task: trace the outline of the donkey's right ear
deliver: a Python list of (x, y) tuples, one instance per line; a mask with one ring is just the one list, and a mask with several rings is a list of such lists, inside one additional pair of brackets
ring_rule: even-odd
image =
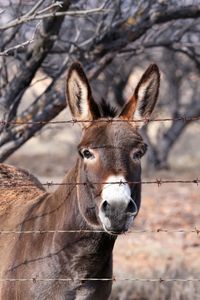
[[(79, 121), (86, 121), (88, 120), (89, 122), (100, 117), (100, 115), (99, 110), (97, 105), (94, 101), (92, 97), (91, 89), (87, 78), (80, 63), (76, 62), (71, 65), (71, 66), (68, 73), (66, 90), (68, 99), (69, 106), (73, 117), (74, 118)], [(89, 123), (87, 122), (83, 122), (83, 127), (87, 127)]]
[[(156, 64), (151, 64), (144, 73), (139, 82), (135, 90), (134, 94), (127, 104), (125, 106), (120, 116), (121, 118), (131, 120), (131, 119), (136, 120), (134, 119), (139, 120), (147, 118), (151, 118), (150, 117), (154, 109), (157, 99), (159, 91), (160, 79), (160, 73), (158, 68)], [(140, 123), (141, 124), (136, 124), (139, 126), (143, 125)]]

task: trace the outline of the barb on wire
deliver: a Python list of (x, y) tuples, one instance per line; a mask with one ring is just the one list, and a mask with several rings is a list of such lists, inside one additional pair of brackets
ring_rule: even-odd
[(192, 117), (182, 116), (174, 118), (164, 118), (146, 119), (148, 118), (142, 119), (131, 120), (117, 119), (106, 119), (88, 120), (80, 120), (82, 121), (75, 119), (68, 120), (54, 121), (25, 121), (11, 121), (5, 122), (4, 120), (0, 120), (0, 125), (21, 125), (48, 124), (68, 124), (85, 123), (83, 122), (90, 123), (106, 123), (104, 122), (113, 123), (119, 122), (124, 123), (124, 122), (131, 123), (139, 123), (144, 122), (145, 124), (151, 122), (160, 122), (179, 121), (187, 122), (192, 121), (196, 121), (200, 120), (200, 115)]
[(189, 282), (200, 282), (200, 278), (129, 278), (123, 277), (100, 278), (51, 278), (47, 278), (36, 277), (32, 278), (0, 278), (0, 282), (28, 282), (26, 281), (32, 282), (35, 284), (38, 282), (51, 282), (49, 281), (58, 282), (78, 281), (113, 281), (113, 282), (117, 281), (121, 281), (150, 282), (156, 282), (160, 283), (169, 282), (178, 282), (182, 283)]
[[(48, 182), (40, 183), (48, 188), (49, 188), (53, 186), (64, 186), (79, 185), (83, 185), (85, 186), (93, 184), (94, 185), (100, 185), (104, 184), (108, 185), (113, 184), (117, 185), (126, 184), (126, 183), (131, 185), (140, 184), (155, 184), (159, 187), (163, 184), (178, 184), (176, 183), (185, 184), (195, 184), (198, 186), (200, 182), (200, 178), (195, 178), (197, 179), (187, 180), (166, 180), (158, 179), (150, 181), (123, 181), (123, 184), (121, 181), (105, 182), (52, 182), (54, 181)], [(0, 188), (8, 188), (27, 187), (31, 187), (36, 188), (34, 183), (24, 183), (18, 182), (20, 183), (14, 183), (10, 182), (2, 183), (0, 181)]]
[[(40, 229), (42, 230), (0, 230), (0, 234), (46, 234), (50, 233), (52, 234), (57, 233), (55, 234), (64, 233), (105, 233), (105, 231), (103, 230), (86, 230), (82, 229), (62, 230), (56, 229), (58, 230), (44, 230)], [(200, 231), (197, 227), (193, 227), (195, 228), (187, 229), (181, 229), (183, 228), (177, 229), (168, 229), (164, 228), (150, 229), (144, 229), (134, 230), (130, 230), (123, 234), (133, 234), (152, 233), (178, 233), (186, 233), (186, 234), (190, 233), (194, 233), (198, 235), (199, 235)]]

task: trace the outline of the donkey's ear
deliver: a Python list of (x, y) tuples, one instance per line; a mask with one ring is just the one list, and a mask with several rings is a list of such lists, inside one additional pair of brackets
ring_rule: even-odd
[[(98, 118), (100, 115), (99, 110), (97, 105), (94, 101), (92, 97), (91, 89), (87, 78), (80, 63), (76, 62), (71, 65), (71, 66), (68, 73), (67, 82), (67, 86), (66, 88), (69, 106), (73, 117), (78, 120), (81, 121), (87, 121), (85, 120), (91, 121)], [(83, 122), (83, 126), (88, 126), (88, 122)]]
[(128, 120), (133, 119), (137, 119), (136, 120), (140, 119), (149, 118), (151, 115), (155, 106), (157, 99), (159, 91), (160, 79), (160, 74), (157, 65), (153, 64), (151, 65), (150, 65), (141, 78), (135, 90), (134, 94), (130, 100), (125, 106), (120, 116), (121, 117)]

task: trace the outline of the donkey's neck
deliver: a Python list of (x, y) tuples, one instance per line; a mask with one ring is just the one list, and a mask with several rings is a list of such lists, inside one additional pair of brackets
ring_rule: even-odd
[(65, 176), (61, 186), (51, 195), (52, 201), (53, 201), (55, 206), (59, 207), (56, 218), (56, 222), (55, 226), (56, 226), (58, 230), (59, 225), (63, 230), (84, 230), (89, 229), (87, 224), (80, 212), (79, 209), (77, 195), (77, 171), (78, 173), (77, 166), (78, 161), (73, 169), (71, 169)]
[(78, 183), (78, 176), (77, 172), (78, 168), (78, 163), (76, 166), (68, 172), (64, 179), (63, 184), (52, 195), (53, 199), (61, 208), (59, 213), (56, 218), (57, 229), (69, 231), (81, 231), (79, 232), (68, 232), (57, 236), (57, 242), (66, 248), (68, 259), (67, 274), (69, 270), (70, 265), (70, 273), (73, 273), (73, 276), (92, 277), (110, 277), (112, 274), (112, 252), (115, 240), (115, 238), (104, 232), (95, 232), (95, 228), (88, 224), (82, 215), (79, 208), (77, 192), (77, 185), (72, 183)]
[[(43, 239), (41, 243), (46, 245), (45, 252), (52, 252), (59, 256), (62, 263), (62, 273), (60, 276), (92, 277), (101, 276), (111, 276), (112, 262), (112, 250), (116, 238), (104, 232), (91, 232), (96, 230), (86, 222), (79, 210), (77, 195), (77, 189), (76, 184), (77, 182), (78, 164), (74, 168), (70, 170), (63, 180), (63, 184), (52, 194), (46, 194), (38, 200), (35, 204), (27, 213), (22, 226), (22, 230), (36, 230), (55, 231), (54, 233), (43, 235)], [(42, 251), (43, 247), (38, 247), (38, 251)], [(43, 256), (43, 253), (38, 253), (38, 256)], [(55, 232), (59, 230), (64, 232)]]

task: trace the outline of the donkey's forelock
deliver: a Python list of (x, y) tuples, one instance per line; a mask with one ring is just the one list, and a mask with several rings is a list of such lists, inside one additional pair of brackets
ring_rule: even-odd
[(109, 102), (106, 102), (106, 100), (102, 98), (101, 102), (99, 106), (100, 113), (102, 118), (108, 118), (106, 117), (114, 118), (118, 116), (118, 109), (110, 104)]

